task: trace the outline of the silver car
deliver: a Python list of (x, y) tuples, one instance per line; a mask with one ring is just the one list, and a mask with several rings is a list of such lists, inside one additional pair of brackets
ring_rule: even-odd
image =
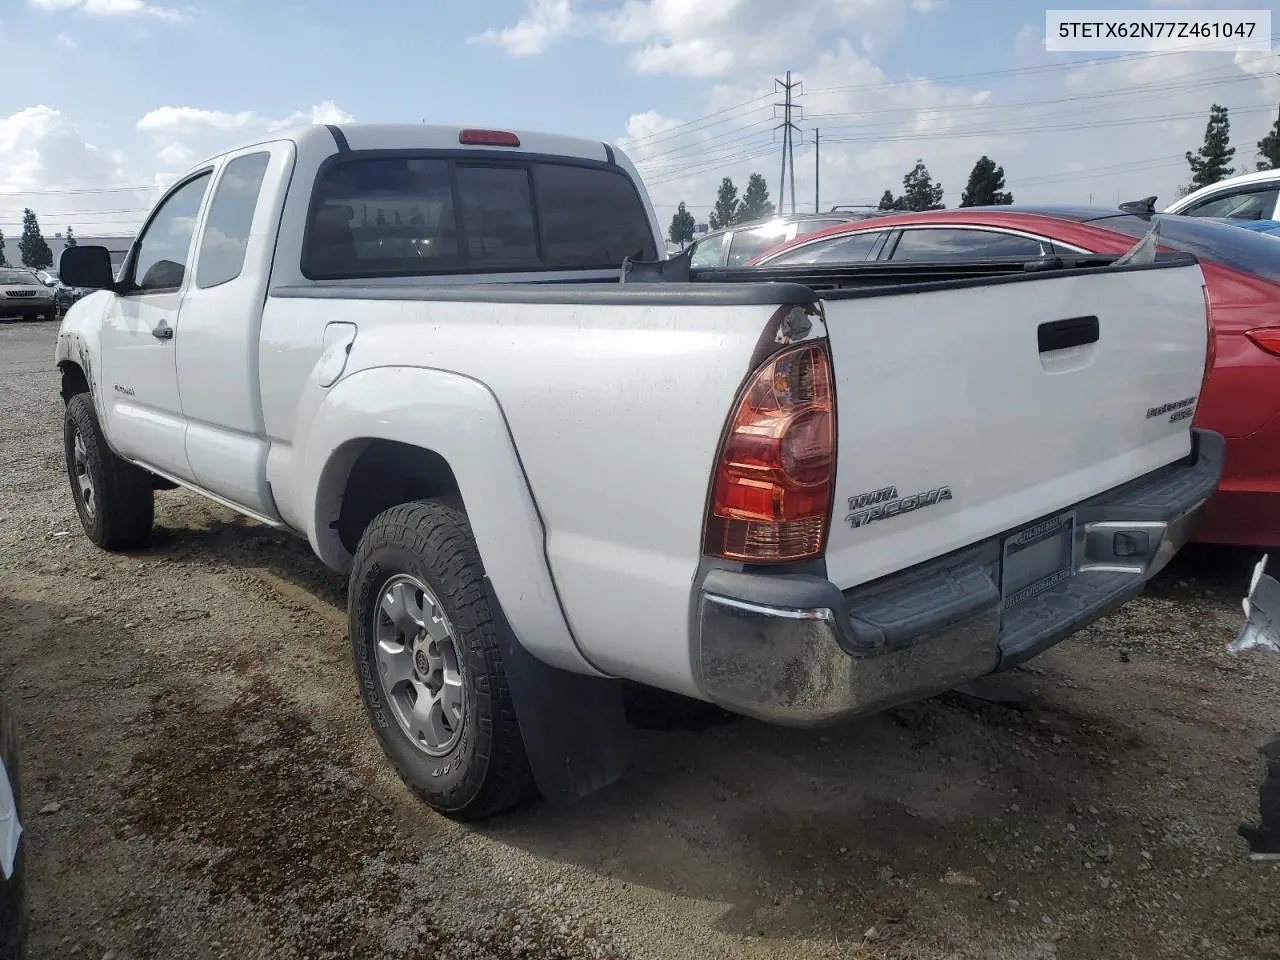
[(54, 291), (40, 280), (33, 271), (25, 268), (0, 267), (0, 317), (16, 316), (25, 319), (54, 320), (56, 311)]

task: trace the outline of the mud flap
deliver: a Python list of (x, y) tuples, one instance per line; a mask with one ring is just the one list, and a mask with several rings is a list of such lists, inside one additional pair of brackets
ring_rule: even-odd
[(530, 654), (516, 639), (487, 576), (484, 582), (490, 609), (494, 616), (510, 692), (535, 782), (544, 799), (553, 803), (576, 800), (613, 783), (623, 775), (630, 761), (631, 735), (625, 716), (621, 681), (576, 674), (547, 665)]

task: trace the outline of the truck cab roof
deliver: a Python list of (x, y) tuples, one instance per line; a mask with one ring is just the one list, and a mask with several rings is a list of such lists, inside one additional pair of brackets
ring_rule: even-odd
[[(521, 130), (495, 130), (490, 127), (480, 127), (402, 123), (350, 123), (337, 124), (309, 124), (283, 128), (263, 137), (259, 142), (264, 144), (284, 140), (295, 142), (300, 153), (316, 151), (327, 153), (354, 151), (426, 150), (491, 150), (497, 153), (520, 153), (571, 158), (620, 164), (638, 179), (629, 161), (619, 149), (603, 141)], [(511, 134), (518, 140), (518, 146), (462, 142), (466, 132)], [(189, 172), (193, 173), (231, 152), (240, 152), (254, 143), (242, 143), (232, 151), (225, 151), (191, 167)]]

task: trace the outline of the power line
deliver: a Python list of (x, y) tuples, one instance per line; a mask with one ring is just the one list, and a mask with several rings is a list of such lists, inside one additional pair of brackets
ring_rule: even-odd
[[(863, 135), (833, 138), (828, 136), (828, 142), (847, 143), (872, 142), (904, 142), (945, 138), (964, 139), (987, 136), (1000, 136), (1016, 134), (1035, 134), (1084, 129), (1108, 128), (1119, 126), (1138, 126), (1154, 123), (1162, 123), (1175, 120), (1200, 118), (1205, 115), (1203, 109), (1192, 112), (1154, 116), (1086, 120), (1054, 125), (1036, 124), (1032, 126), (975, 128), (968, 130), (943, 130), (930, 133), (908, 134), (886, 134), (872, 131)], [(1232, 115), (1247, 114), (1275, 110), (1274, 105), (1269, 103), (1264, 105), (1250, 105), (1231, 108)]]
[[(1004, 69), (948, 75), (921, 80), (883, 81), (820, 88), (808, 91), (807, 96), (814, 97), (837, 92), (860, 90), (879, 90), (910, 87), (1000, 76), (1016, 76), (1074, 70), (1091, 65), (1143, 61), (1196, 51), (1183, 49), (1156, 53), (1145, 52)], [(735, 118), (729, 116), (710, 124), (704, 123), (711, 118), (728, 114), (768, 98), (771, 94), (760, 94), (752, 99), (720, 109), (704, 116), (680, 123), (664, 131), (628, 141), (625, 148), (629, 151), (638, 146), (654, 144), (691, 135), (699, 131), (689, 127), (716, 126)], [(1098, 93), (1080, 95), (1063, 99), (1091, 99), (1113, 93), (1105, 91)], [(678, 149), (696, 149), (697, 144), (690, 144)], [(649, 157), (635, 162), (639, 165), (655, 158)], [(716, 135), (716, 138), (732, 135), (734, 131)], [(1272, 34), (1272, 40), (1280, 38), (1280, 34)], [(1175, 84), (1166, 88), (1171, 90), (1179, 86)], [(1128, 91), (1115, 91), (1116, 96)], [(1036, 101), (1028, 101), (1027, 105), (1034, 105)], [(962, 109), (967, 105), (956, 105)]]
[[(675, 131), (694, 125), (703, 123), (713, 117), (732, 112), (770, 98), (774, 94), (770, 92), (759, 95), (748, 100), (719, 110), (698, 118), (680, 123), (656, 133), (633, 139), (628, 138), (626, 149), (629, 150), (638, 145), (648, 144), (686, 135)], [(713, 125), (725, 121), (721, 120), (709, 125)]]
[[(1086, 103), (1082, 110), (1096, 110), (1099, 106), (1091, 101), (1125, 96), (1128, 102), (1144, 102), (1158, 100), (1188, 90), (1197, 90), (1251, 81), (1256, 83), (1257, 78), (1250, 75), (1236, 75), (1205, 79), (1189, 79), (1179, 83), (1164, 85), (1156, 91), (1132, 87), (1050, 98), (1040, 98), (1017, 101), (989, 101), (978, 104), (945, 104), (934, 107), (923, 106), (915, 109), (954, 112), (982, 112), (1034, 107), (1038, 108), (1061, 104)], [(900, 114), (904, 112), (903, 107), (855, 112), (811, 113), (809, 118), (830, 120)]]
[(792, 132), (798, 129), (792, 121), (793, 101), (793, 91), (801, 86), (800, 82), (791, 82), (792, 71), (787, 70), (785, 82), (775, 79), (775, 93), (780, 87), (785, 95), (784, 104), (774, 104), (775, 108), (782, 107), (784, 111), (783, 123), (778, 125), (775, 130), (781, 129), (783, 133), (782, 160), (782, 172), (780, 177), (779, 200), (779, 213), (785, 200), (786, 188), (786, 176), (789, 162), (791, 173), (791, 213), (795, 214), (795, 176), (792, 143)]
[[(1179, 84), (1168, 85), (1155, 93), (1141, 92), (1136, 97), (1134, 88), (1113, 89), (1071, 96), (998, 103), (948, 105), (930, 109), (949, 114), (1001, 110), (1022, 107), (1034, 107), (1127, 95), (1129, 103), (1142, 103), (1159, 100), (1169, 95), (1190, 89), (1199, 90), (1208, 87), (1256, 80), (1254, 76), (1244, 75), (1206, 80), (1189, 79)], [(675, 161), (693, 156), (704, 156), (707, 145), (725, 146), (749, 140), (759, 134), (751, 129), (767, 121), (760, 120), (741, 128), (710, 136), (699, 143), (681, 145), (667, 151), (635, 161), (642, 171), (671, 166)], [(810, 119), (849, 119), (887, 115), (902, 116), (903, 107), (855, 112), (807, 114)], [(861, 124), (842, 124), (827, 127), (829, 139), (835, 130), (863, 129)], [(1086, 105), (1080, 110), (1055, 111), (1053, 117), (1063, 117), (1096, 109), (1091, 105)], [(1210, 74), (1216, 71), (1203, 71)]]
[(95, 195), (119, 193), (153, 192), (163, 190), (164, 186), (153, 184), (149, 185), (114, 187), (85, 188), (47, 188), (28, 190), (8, 190), (0, 191), (0, 196), (74, 195)]

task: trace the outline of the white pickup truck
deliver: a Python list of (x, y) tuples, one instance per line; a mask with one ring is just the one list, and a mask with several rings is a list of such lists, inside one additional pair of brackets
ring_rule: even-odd
[(61, 256), (62, 281), (96, 291), (70, 308), (57, 338), (70, 488), (86, 534), (105, 550), (139, 549), (152, 531), (154, 491), (183, 486), (260, 522), (305, 536), (326, 566), (349, 574), (349, 625), (354, 672), (375, 733), (403, 779), (433, 807), (460, 820), (492, 815), (539, 791), (552, 800), (581, 796), (621, 777), (630, 750), (621, 689), (635, 683), (783, 725), (818, 726), (934, 694), (1025, 660), (1134, 596), (1183, 543), (1222, 470), (1222, 438), (1189, 427), (1206, 368), (1208, 319), (1199, 264), (1184, 254), (1116, 265), (1108, 258), (1021, 263), (696, 273), (678, 260), (659, 262), (661, 231), (632, 163), (609, 144), (541, 134), (410, 125), (349, 125), (287, 131), (208, 160), (179, 179), (153, 209), (116, 278), (105, 249), (80, 245)]

